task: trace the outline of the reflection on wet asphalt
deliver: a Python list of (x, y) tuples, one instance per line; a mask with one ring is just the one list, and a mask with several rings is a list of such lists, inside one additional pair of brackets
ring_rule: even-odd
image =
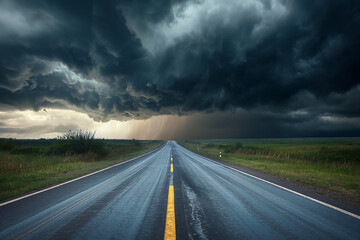
[(180, 239), (360, 239), (360, 221), (354, 218), (263, 182), (245, 175), (214, 162), (210, 161), (191, 152), (174, 143), (173, 145), (174, 163), (175, 209), (177, 220), (177, 234)]
[(167, 143), (162, 149), (138, 159), (74, 182), (4, 206), (0, 207), (0, 239), (13, 239), (20, 236), (26, 239), (149, 239), (163, 239), (166, 214), (167, 195), (169, 180), (169, 170), (170, 143)]

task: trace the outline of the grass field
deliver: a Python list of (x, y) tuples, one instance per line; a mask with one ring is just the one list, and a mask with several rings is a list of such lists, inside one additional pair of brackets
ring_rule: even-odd
[[(146, 141), (124, 140), (104, 140), (92, 138), (88, 135), (88, 139), (79, 139), (75, 138), (68, 140), (61, 139), (61, 138), (49, 140), (45, 139), (35, 140), (0, 140), (0, 201), (54, 184), (80, 176), (123, 161), (142, 154), (159, 147), (165, 142), (161, 141)], [(85, 136), (87, 134), (81, 133)]]
[(183, 141), (179, 143), (185, 147), (193, 151), (215, 159), (220, 159), (219, 153), (222, 152), (221, 160), (234, 165), (246, 167), (258, 170), (287, 179), (300, 182), (339, 193), (360, 204), (360, 138), (314, 138), (312, 139), (260, 139), (226, 140), (201, 140)]

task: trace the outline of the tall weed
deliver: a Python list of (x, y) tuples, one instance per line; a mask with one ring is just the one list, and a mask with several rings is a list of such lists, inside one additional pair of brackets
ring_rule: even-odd
[(64, 155), (81, 154), (93, 153), (99, 156), (104, 156), (108, 154), (108, 151), (106, 147), (105, 140), (103, 139), (95, 139), (95, 132), (79, 130), (72, 131), (70, 130), (62, 136), (59, 136), (50, 148), (49, 151), (50, 154)]

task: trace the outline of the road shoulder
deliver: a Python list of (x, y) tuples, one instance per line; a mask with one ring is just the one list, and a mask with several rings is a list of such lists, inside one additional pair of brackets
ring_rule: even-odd
[(190, 150), (191, 149), (185, 148), (188, 150), (206, 159), (209, 159), (220, 164), (230, 167), (254, 176), (276, 184), (289, 189), (300, 193), (329, 204), (334, 206), (345, 210), (355, 214), (360, 215), (360, 206), (354, 201), (353, 201), (342, 194), (334, 191), (310, 185), (296, 181), (273, 175), (262, 171), (240, 166), (235, 165), (231, 164), (199, 154)]

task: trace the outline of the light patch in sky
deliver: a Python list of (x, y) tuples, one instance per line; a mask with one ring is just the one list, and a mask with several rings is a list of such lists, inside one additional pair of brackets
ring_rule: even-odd
[(35, 11), (28, 10), (23, 12), (19, 10), (15, 3), (12, 1), (7, 1), (3, 0), (5, 1), (0, 1), (0, 41), (12, 41), (10, 37), (14, 35), (22, 37), (31, 36), (35, 36), (41, 32), (51, 30), (49, 29), (54, 29), (57, 23), (53, 16), (48, 13), (44, 11), (39, 10)]
[(295, 110), (297, 111), (292, 111), (288, 114), (293, 117), (298, 117), (305, 116), (309, 115), (309, 112), (305, 110)]
[(80, 88), (77, 90), (81, 93), (85, 92), (85, 90), (94, 90), (94, 89), (99, 93), (104, 95), (109, 94), (111, 90), (110, 86), (104, 83), (96, 81), (95, 79), (89, 79), (84, 77), (80, 74), (78, 74), (71, 70), (67, 66), (60, 62), (52, 62), (48, 64), (52, 64), (53, 68), (52, 72), (56, 72), (60, 73), (64, 75), (63, 81), (64, 81), (70, 85), (80, 84)]
[(145, 49), (154, 54), (164, 51), (168, 47), (173, 46), (177, 41), (189, 36), (200, 36), (204, 30), (214, 28), (214, 26), (225, 27), (231, 26), (235, 24), (239, 25), (250, 12), (252, 16), (256, 16), (260, 22), (253, 28), (252, 37), (256, 40), (267, 31), (283, 16), (287, 13), (286, 7), (277, 0), (262, 1), (246, 0), (242, 1), (234, 0), (225, 0), (221, 1), (215, 0), (203, 0), (201, 1), (194, 1), (181, 3), (177, 4), (172, 7), (172, 13), (173, 18), (170, 23), (167, 19), (152, 26), (149, 34), (143, 33), (140, 28), (130, 24), (133, 29), (141, 41)]
[(21, 111), (6, 111), (0, 112), (0, 136), (4, 138), (52, 138), (61, 135), (68, 130), (83, 129), (92, 129), (93, 124), (93, 120), (87, 116), (87, 114), (80, 113), (70, 110), (44, 109), (37, 112), (31, 110)]
[(341, 117), (328, 115), (325, 115), (318, 117), (324, 122), (340, 125), (343, 125), (352, 126), (355, 128), (360, 128), (360, 118), (354, 117)]
[(75, 130), (80, 129), (85, 130), (96, 131), (96, 138), (119, 139), (158, 139), (164, 136), (164, 132), (169, 132), (170, 136), (174, 128), (168, 129), (170, 123), (174, 121), (180, 117), (174, 116), (158, 116), (145, 120), (141, 120), (119, 121), (113, 120), (106, 122), (96, 122), (85, 113), (81, 113), (71, 110), (49, 109), (45, 109), (35, 112), (30, 110), (22, 111), (4, 111), (0, 112), (0, 138), (54, 138), (61, 135), (69, 130)]

